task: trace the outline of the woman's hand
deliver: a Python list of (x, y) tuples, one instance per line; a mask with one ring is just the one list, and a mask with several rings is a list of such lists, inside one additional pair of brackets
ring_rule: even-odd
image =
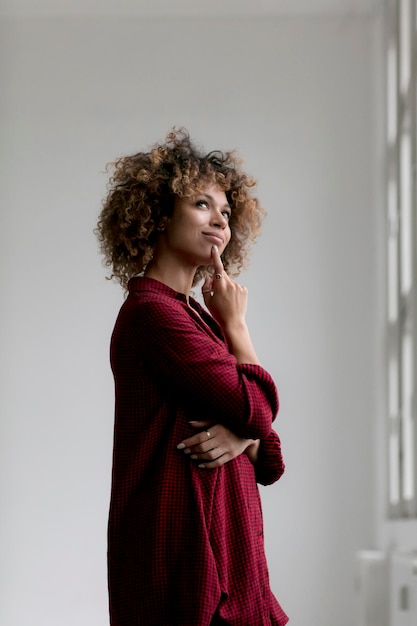
[(232, 460), (246, 451), (247, 454), (252, 463), (255, 464), (259, 445), (258, 440), (240, 438), (222, 424), (214, 424), (208, 421), (194, 421), (189, 423), (193, 428), (202, 429), (206, 429), (187, 439), (180, 443), (177, 448), (184, 451), (193, 461), (199, 461), (198, 467), (210, 469), (218, 467)]
[(228, 326), (235, 324), (244, 324), (247, 308), (248, 293), (246, 288), (233, 281), (227, 274), (224, 269), (223, 264), (217, 246), (213, 246), (212, 253), (212, 258), (214, 270), (214, 274), (206, 277), (202, 290), (204, 301), (210, 312), (223, 329), (227, 330)]
[(212, 255), (214, 270), (214, 276), (208, 276), (203, 284), (202, 291), (204, 301), (211, 314), (221, 326), (230, 351), (236, 357), (238, 364), (260, 364), (252, 343), (245, 319), (248, 297), (247, 289), (232, 280), (227, 274), (224, 269), (217, 246), (213, 246)]

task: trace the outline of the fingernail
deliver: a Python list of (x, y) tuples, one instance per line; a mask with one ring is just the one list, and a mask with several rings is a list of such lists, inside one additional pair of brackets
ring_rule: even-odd
[(216, 252), (218, 252), (218, 248), (217, 245), (216, 246), (214, 243), (213, 248)]
[(191, 455), (191, 457), (190, 458), (195, 460), (196, 459), (198, 458), (197, 455)]
[(192, 420), (192, 421), (187, 422), (190, 424), (195, 424), (198, 422), (196, 420)]
[(183, 443), (181, 443), (177, 445), (177, 449), (181, 449), (185, 448), (185, 444)]
[(203, 464), (199, 464), (198, 466), (199, 468), (203, 468), (203, 469), (207, 467)]
[(185, 449), (184, 452), (186, 454), (190, 454), (191, 450), (189, 449)]

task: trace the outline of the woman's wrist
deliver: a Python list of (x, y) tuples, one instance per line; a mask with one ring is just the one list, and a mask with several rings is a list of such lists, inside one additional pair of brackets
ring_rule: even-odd
[(257, 356), (250, 337), (249, 330), (245, 322), (235, 323), (236, 324), (231, 323), (223, 327), (223, 331), (230, 350), (240, 364), (247, 363), (256, 364), (260, 364), (259, 360)]
[(258, 457), (259, 448), (260, 444), (260, 440), (259, 439), (257, 440), (252, 440), (252, 443), (246, 448), (245, 452), (247, 455), (252, 464), (255, 465), (257, 461)]

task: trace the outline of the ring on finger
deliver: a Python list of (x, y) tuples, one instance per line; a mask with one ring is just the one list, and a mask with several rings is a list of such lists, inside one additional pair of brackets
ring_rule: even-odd
[(210, 431), (206, 431), (207, 437), (209, 440), (211, 438), (211, 434)]
[(216, 279), (219, 280), (222, 278), (222, 274), (216, 273), (215, 276)]

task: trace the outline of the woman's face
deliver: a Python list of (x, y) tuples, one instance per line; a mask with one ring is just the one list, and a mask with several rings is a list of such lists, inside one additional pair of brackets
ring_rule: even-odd
[(199, 194), (191, 198), (179, 197), (175, 199), (173, 214), (168, 223), (165, 232), (165, 245), (174, 256), (180, 258), (182, 262), (194, 267), (211, 264), (212, 246), (216, 244), (221, 255), (232, 237), (229, 224), (231, 209), (224, 192), (214, 185), (209, 185)]

